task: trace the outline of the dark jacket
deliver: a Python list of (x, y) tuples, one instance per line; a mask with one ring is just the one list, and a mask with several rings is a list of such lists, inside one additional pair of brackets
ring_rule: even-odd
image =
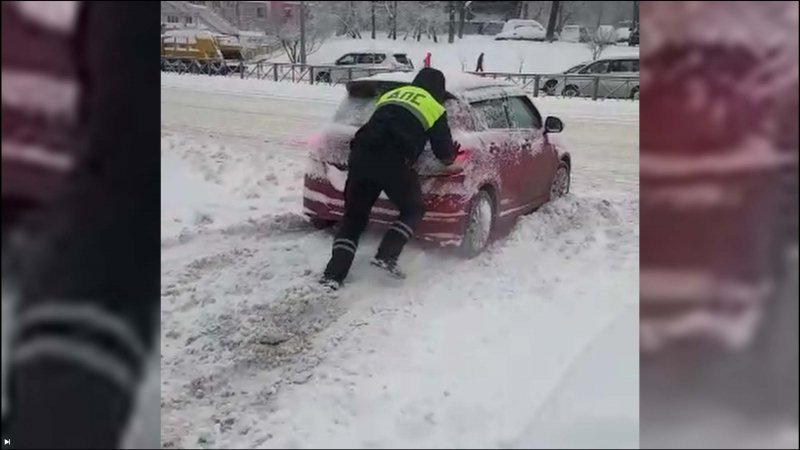
[[(423, 151), (426, 141), (430, 141), (434, 155), (446, 165), (451, 165), (455, 157), (451, 133), (446, 112), (441, 116), (427, 132), (417, 118), (405, 108), (394, 105), (386, 105), (377, 109), (366, 124), (359, 129), (351, 143), (352, 153), (390, 151), (403, 156), (407, 165), (413, 165)], [(445, 99), (445, 77), (439, 70), (424, 67), (417, 75), (412, 84), (424, 89), (434, 97), (442, 105)]]

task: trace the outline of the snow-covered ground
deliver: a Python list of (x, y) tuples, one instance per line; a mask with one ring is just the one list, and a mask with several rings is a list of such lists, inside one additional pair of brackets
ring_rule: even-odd
[(313, 283), (330, 255), (331, 234), (311, 229), (301, 214), (306, 138), (330, 119), (344, 88), (166, 74), (162, 75), (162, 279), (161, 404), (162, 444), (165, 448), (446, 447), (638, 447), (638, 377), (638, 106), (635, 102), (547, 98), (535, 101), (544, 114), (560, 116), (566, 124), (561, 138), (573, 154), (573, 194), (521, 219), (508, 236), (495, 242), (485, 254), (468, 261), (410, 244), (400, 261), (410, 277), (399, 285), (374, 272), (367, 262), (381, 238), (374, 230), (364, 237), (347, 286), (335, 295), (321, 295)]
[[(474, 70), (480, 53), (484, 53), (484, 70), (488, 72), (506, 72), (549, 73), (563, 71), (583, 61), (591, 60), (591, 54), (584, 43), (557, 42), (550, 43), (525, 41), (495, 41), (492, 36), (469, 35), (448, 45), (446, 34), (438, 43), (425, 39), (419, 42), (409, 39), (404, 41), (401, 36), (395, 41), (385, 38), (356, 40), (344, 37), (333, 38), (325, 41), (318, 51), (308, 56), (309, 64), (329, 64), (345, 54), (350, 52), (374, 49), (408, 54), (415, 67), (422, 67), (422, 62), (427, 52), (431, 52), (431, 63), (434, 68), (453, 70)], [(639, 47), (630, 47), (626, 45), (612, 45), (603, 52), (602, 57), (639, 55)], [(278, 61), (287, 60), (284, 56), (269, 59)]]

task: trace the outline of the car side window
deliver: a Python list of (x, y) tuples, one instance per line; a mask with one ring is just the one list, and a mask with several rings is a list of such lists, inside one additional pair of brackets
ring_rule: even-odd
[(386, 55), (384, 54), (375, 54), (373, 55), (374, 59), (374, 63), (378, 64), (382, 63), (386, 59)]
[(489, 129), (506, 129), (510, 128), (509, 120), (507, 114), (504, 99), (498, 99), (500, 98), (472, 103), (473, 108), (475, 109), (481, 119)]
[(359, 54), (357, 58), (357, 63), (360, 64), (374, 64), (374, 58), (373, 54)]
[(338, 60), (336, 62), (337, 65), (351, 65), (355, 64), (356, 60), (356, 55), (354, 54), (347, 54), (343, 56)]
[[(615, 73), (625, 73), (638, 72), (638, 61), (634, 60), (616, 60), (611, 62), (610, 67), (610, 72)], [(634, 67), (634, 62), (636, 64)]]
[(537, 129), (541, 128), (541, 117), (535, 108), (526, 98), (520, 97), (510, 97), (508, 100), (510, 119), (512, 128), (531, 129)]
[(466, 103), (456, 99), (447, 99), (444, 105), (445, 106), (449, 125), (451, 129), (467, 131), (473, 131), (477, 130), (477, 120), (473, 111)]
[(608, 72), (609, 61), (600, 61), (592, 64), (583, 69), (580, 73), (593, 74), (602, 74)]

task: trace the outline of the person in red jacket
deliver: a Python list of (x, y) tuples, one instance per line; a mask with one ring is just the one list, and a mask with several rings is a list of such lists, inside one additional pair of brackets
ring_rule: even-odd
[(427, 52), (423, 62), (423, 66), (426, 68), (432, 67), (431, 66), (431, 53), (429, 52)]

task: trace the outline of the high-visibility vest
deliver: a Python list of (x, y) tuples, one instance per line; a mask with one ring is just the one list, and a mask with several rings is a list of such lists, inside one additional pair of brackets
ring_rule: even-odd
[(436, 121), (444, 114), (445, 108), (430, 95), (425, 89), (412, 85), (408, 85), (390, 91), (381, 96), (377, 103), (377, 108), (391, 104), (400, 106), (411, 112), (421, 123), (425, 131), (431, 128)]

